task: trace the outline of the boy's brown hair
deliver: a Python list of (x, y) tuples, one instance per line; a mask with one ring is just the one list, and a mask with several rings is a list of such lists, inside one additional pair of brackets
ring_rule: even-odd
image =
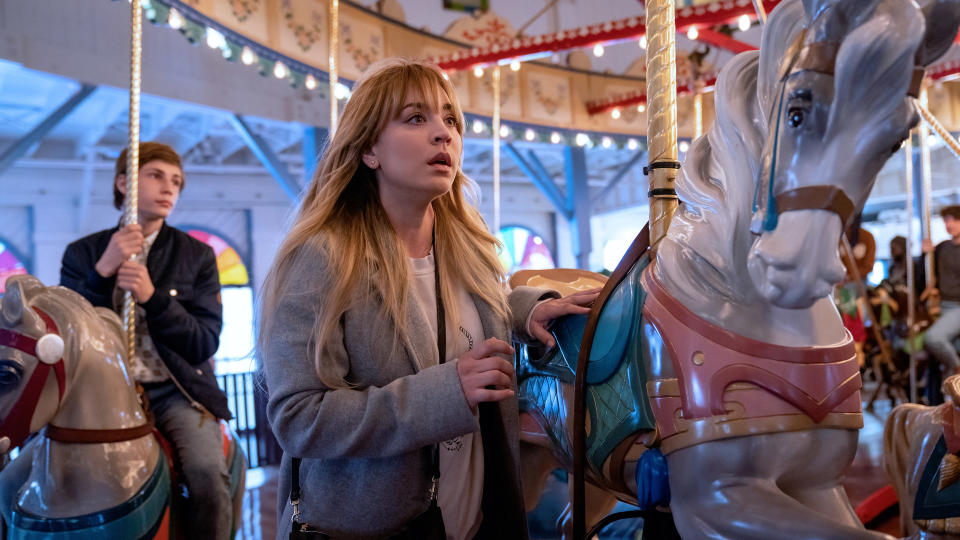
[(960, 220), (960, 205), (949, 205), (944, 207), (940, 211), (940, 216), (945, 219), (948, 216), (956, 220)]
[[(180, 192), (182, 192), (185, 186), (185, 177), (180, 157), (176, 151), (171, 147), (165, 144), (154, 142), (145, 142), (140, 144), (138, 168), (142, 168), (145, 164), (155, 160), (162, 161), (177, 167), (181, 170), (181, 177)], [(115, 166), (115, 172), (113, 188), (114, 204), (115, 208), (119, 210), (123, 208), (124, 196), (116, 186), (116, 178), (121, 175), (126, 175), (127, 167), (127, 148), (124, 148), (118, 157)]]

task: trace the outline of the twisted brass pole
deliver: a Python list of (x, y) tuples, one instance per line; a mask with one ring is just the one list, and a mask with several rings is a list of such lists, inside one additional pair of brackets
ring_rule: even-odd
[(907, 313), (908, 333), (908, 341), (910, 345), (909, 380), (910, 401), (915, 404), (918, 398), (917, 391), (917, 353), (914, 349), (916, 333), (915, 325), (916, 313), (916, 302), (915, 285), (916, 279), (913, 262), (913, 237), (914, 193), (913, 151), (912, 138), (916, 130), (913, 130), (904, 143), (903, 148), (906, 157), (905, 164), (905, 199), (907, 218), (906, 250), (907, 254), (906, 259), (907, 263), (906, 272), (908, 292), (908, 309)]
[[(129, 100), (129, 135), (126, 170), (126, 192), (123, 209), (123, 225), (138, 224), (138, 191), (140, 114), (142, 43), (142, 21), (140, 0), (133, 0), (131, 4), (131, 49)], [(135, 350), (136, 302), (131, 292), (127, 290), (124, 294), (123, 311), (124, 333), (126, 339), (127, 361), (131, 363)], [(132, 255), (131, 260), (135, 259), (137, 255)]]
[(493, 202), (494, 206), (493, 219), (493, 234), (496, 235), (500, 233), (501, 213), (501, 173), (500, 169), (501, 147), (501, 136), (500, 132), (501, 126), (501, 65), (495, 65), (492, 71), (494, 104), (492, 125), (493, 135)]
[(649, 163), (650, 239), (651, 246), (655, 246), (665, 236), (670, 220), (678, 205), (675, 189), (675, 180), (678, 170), (676, 72), (675, 23), (674, 0), (648, 0), (646, 4), (647, 56), (648, 146)]
[(329, 53), (328, 62), (329, 84), (330, 114), (330, 123), (329, 136), (332, 138), (337, 128), (338, 120), (338, 100), (336, 96), (336, 86), (338, 82), (338, 51), (339, 33), (338, 29), (339, 7), (339, 0), (330, 0), (329, 7)]

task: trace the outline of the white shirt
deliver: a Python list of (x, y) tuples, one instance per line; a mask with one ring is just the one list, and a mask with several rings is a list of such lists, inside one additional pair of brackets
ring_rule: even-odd
[[(484, 464), (481, 433), (478, 431), (461, 435), (439, 444), (440, 454), (440, 475), (438, 499), (448, 540), (472, 539), (478, 530), (482, 519), (481, 505), (483, 492)], [(446, 321), (447, 361), (452, 361), (477, 346), (484, 340), (482, 324), (471, 296), (461, 287), (456, 293), (460, 322)], [(434, 267), (434, 259), (432, 252), (426, 258), (410, 259), (413, 278), (411, 300), (417, 303), (435, 335), (437, 318)], [(427, 359), (428, 365), (437, 365), (438, 358)]]

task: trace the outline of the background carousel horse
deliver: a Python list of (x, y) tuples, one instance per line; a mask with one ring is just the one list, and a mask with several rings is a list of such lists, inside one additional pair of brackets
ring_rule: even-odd
[[(141, 409), (134, 385), (126, 370), (120, 321), (116, 314), (103, 308), (93, 308), (82, 296), (64, 287), (47, 287), (31, 276), (10, 277), (0, 308), (0, 452), (5, 453), (45, 427), (45, 431), (25, 444), (19, 456), (0, 472), (0, 508), (11, 539), (56, 538), (174, 538), (176, 519), (171, 524), (169, 506), (176, 499), (171, 482), (172, 466), (162, 454), (152, 426)], [(246, 462), (233, 436), (225, 444), (234, 499), (234, 531), (240, 515)], [(176, 536), (189, 537), (189, 531), (177, 531)]]
[[(917, 4), (906, 0), (785, 0), (769, 15), (759, 52), (741, 53), (725, 66), (716, 85), (716, 124), (691, 146), (676, 185), (682, 204), (652, 259), (648, 252), (630, 267), (601, 310), (586, 372), (586, 456), (588, 480), (617, 498), (649, 508), (668, 503), (682, 538), (757, 538), (880, 539), (888, 536), (862, 529), (838, 480), (855, 455), (861, 422), (860, 379), (853, 345), (828, 294), (844, 273), (837, 248), (842, 230), (866, 199), (879, 170), (919, 121), (910, 92), (919, 89), (917, 71), (945, 52), (956, 34), (960, 6), (953, 2)], [(528, 506), (535, 498), (546, 454), (568, 469), (572, 463), (571, 388), (586, 316), (564, 318), (553, 328), (559, 347), (549, 350), (518, 346), (518, 381), (526, 412), (524, 464)]]
[(901, 530), (913, 540), (959, 539), (960, 535), (960, 454), (960, 374), (945, 379), (943, 386), (944, 394), (952, 400), (935, 407), (909, 403), (896, 406), (887, 419), (884, 431), (884, 458), (885, 468), (898, 495)]

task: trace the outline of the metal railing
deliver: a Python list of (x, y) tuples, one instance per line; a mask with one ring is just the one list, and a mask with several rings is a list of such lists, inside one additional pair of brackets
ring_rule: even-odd
[(269, 426), (265, 412), (267, 397), (263, 388), (258, 386), (255, 372), (245, 372), (217, 375), (217, 383), (227, 396), (229, 408), (234, 417), (228, 423), (238, 437), (238, 442), (246, 455), (250, 468), (279, 464), (282, 452)]

